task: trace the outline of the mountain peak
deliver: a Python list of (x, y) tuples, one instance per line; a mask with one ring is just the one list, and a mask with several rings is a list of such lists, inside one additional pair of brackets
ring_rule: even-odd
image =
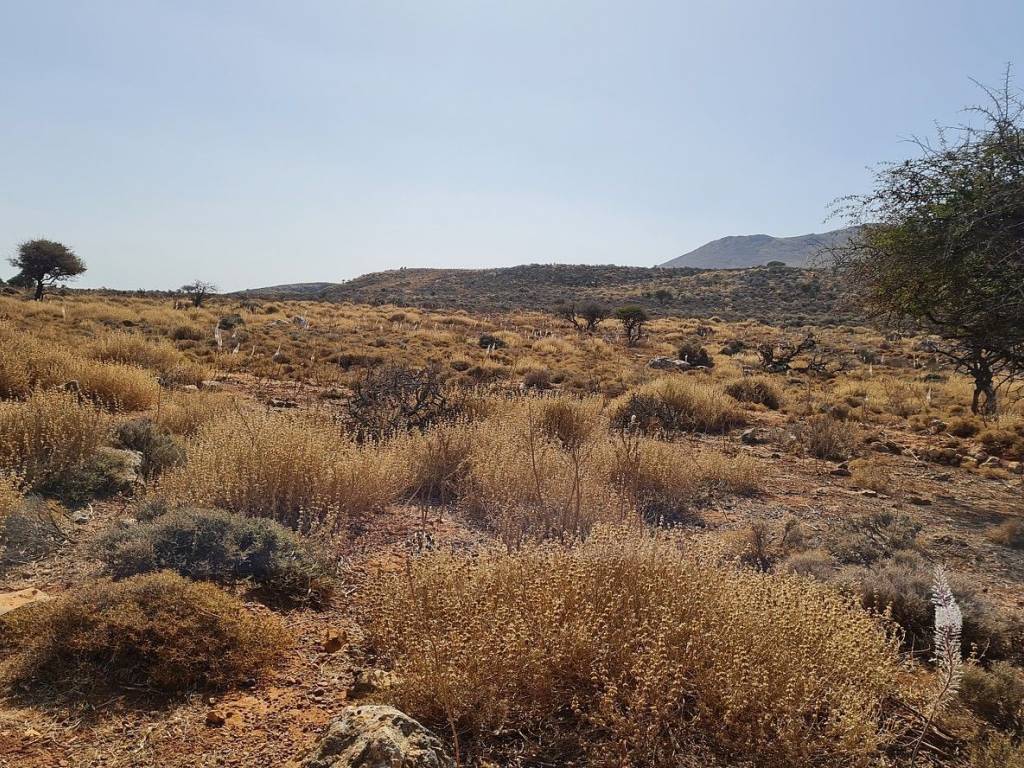
[(738, 268), (760, 266), (772, 261), (782, 262), (789, 266), (805, 267), (824, 249), (847, 242), (856, 231), (856, 226), (819, 233), (814, 233), (790, 237), (777, 237), (765, 234), (727, 236), (710, 242), (696, 249), (664, 263), (661, 267)]

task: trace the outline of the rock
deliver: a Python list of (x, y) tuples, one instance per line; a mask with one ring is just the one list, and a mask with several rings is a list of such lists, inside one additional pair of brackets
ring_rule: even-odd
[(886, 444), (880, 441), (872, 441), (868, 447), (872, 450), (881, 453), (888, 453), (889, 449)]
[(297, 401), (290, 399), (272, 398), (268, 401), (268, 405), (273, 408), (280, 408), (284, 409), (291, 408), (297, 408), (298, 404)]
[(664, 370), (669, 370), (686, 371), (693, 367), (688, 361), (662, 356), (652, 358), (649, 362), (647, 366), (653, 369)]
[(102, 467), (103, 473), (112, 485), (123, 490), (129, 490), (133, 486), (142, 481), (140, 472), (143, 461), (143, 454), (138, 451), (108, 447), (99, 447), (96, 452), (97, 465)]
[(353, 683), (348, 692), (349, 696), (359, 696), (392, 687), (398, 680), (394, 673), (379, 669), (357, 669), (354, 673)]
[(896, 455), (901, 455), (904, 451), (904, 447), (891, 440), (884, 441), (884, 443), (889, 452)]
[(740, 438), (742, 443), (748, 445), (757, 445), (766, 442), (764, 434), (756, 428), (748, 428), (742, 432)]
[(1024, 462), (1016, 461), (1011, 461), (1007, 463), (1007, 468), (1011, 473), (1020, 475), (1024, 473)]
[(301, 762), (301, 768), (451, 768), (455, 764), (437, 737), (419, 723), (396, 709), (381, 705), (365, 705), (346, 708), (338, 719), (332, 723), (311, 754)]
[(71, 521), (76, 524), (83, 525), (90, 521), (91, 517), (89, 513), (79, 509), (71, 514)]
[(0, 593), (0, 615), (2, 615), (24, 606), (47, 601), (51, 599), (45, 592), (35, 588), (26, 588), (17, 591)]
[(331, 629), (327, 633), (323, 646), (324, 652), (331, 654), (338, 652), (345, 644), (345, 639), (343, 634), (337, 630)]
[(226, 722), (226, 716), (220, 710), (212, 709), (207, 712), (205, 720), (206, 725), (212, 727), (222, 727)]
[(973, 457), (980, 466), (985, 463), (990, 457), (988, 453), (983, 450), (978, 450), (973, 456)]
[(218, 390), (223, 388), (221, 382), (214, 380), (205, 380), (201, 382), (201, 388), (205, 390)]
[(841, 463), (829, 473), (833, 476), (842, 477), (849, 477), (853, 475), (849, 468), (847, 462)]
[(930, 506), (932, 503), (931, 499), (915, 494), (910, 494), (905, 498), (909, 503), (918, 506)]

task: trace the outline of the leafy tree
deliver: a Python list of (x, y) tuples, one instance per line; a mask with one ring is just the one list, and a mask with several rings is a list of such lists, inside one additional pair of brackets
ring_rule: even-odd
[(828, 251), (874, 314), (939, 336), (935, 350), (974, 379), (972, 412), (995, 412), (998, 388), (1024, 373), (1024, 102), (1010, 84), (1009, 71), (1001, 90), (984, 88), (989, 103), (968, 109), (978, 124), (941, 129), (935, 142), (915, 139), (918, 157), (878, 168), (874, 192), (844, 199), (839, 206), (852, 223), (863, 225), (850, 244)]
[(212, 283), (200, 280), (196, 280), (193, 282), (182, 286), (180, 290), (188, 296), (192, 302), (193, 306), (197, 308), (201, 307), (204, 301), (210, 293), (214, 293), (218, 290), (217, 286)]
[(44, 239), (38, 239), (22, 243), (18, 249), (18, 254), (10, 259), (10, 264), (20, 271), (9, 283), (17, 287), (34, 287), (34, 300), (41, 300), (47, 287), (72, 279), (86, 271), (85, 263), (69, 248), (61, 243)]
[(622, 323), (624, 335), (628, 346), (635, 346), (639, 341), (642, 335), (643, 325), (650, 319), (647, 313), (642, 307), (636, 306), (624, 306), (615, 310), (615, 317)]
[(674, 298), (674, 294), (669, 289), (661, 288), (655, 291), (653, 295), (658, 304), (662, 306), (666, 305), (670, 301)]

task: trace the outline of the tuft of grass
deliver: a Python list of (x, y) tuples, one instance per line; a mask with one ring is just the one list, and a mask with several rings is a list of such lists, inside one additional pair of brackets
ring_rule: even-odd
[(1024, 549), (1024, 521), (1017, 519), (1009, 519), (992, 528), (988, 533), (988, 538), (994, 543), (1014, 549)]
[(38, 391), (23, 402), (0, 403), (0, 468), (17, 474), (29, 489), (41, 490), (59, 485), (84, 467), (91, 461), (109, 433), (109, 419), (93, 406), (82, 402), (71, 393), (59, 391)]
[(879, 757), (892, 738), (885, 719), (885, 702), (904, 687), (895, 640), (871, 616), (828, 587), (799, 577), (766, 575), (714, 565), (712, 559), (684, 553), (668, 541), (619, 529), (599, 530), (583, 544), (570, 548), (530, 544), (517, 551), (485, 551), (470, 560), (452, 553), (430, 553), (411, 562), (407, 573), (380, 579), (362, 599), (374, 649), (393, 666), (400, 683), (387, 694), (402, 710), (442, 731), (456, 734), (469, 751), (501, 733), (522, 735), (515, 748), (530, 761), (560, 764), (571, 758), (603, 765), (647, 764), (675, 765), (696, 753), (757, 766), (863, 766)]
[(782, 396), (780, 388), (776, 382), (770, 377), (762, 375), (746, 376), (728, 383), (724, 389), (726, 394), (741, 402), (753, 403), (763, 405), (771, 410), (778, 410), (782, 404)]
[(87, 584), (51, 601), (15, 611), (0, 618), (15, 653), (0, 670), (0, 680), (9, 684), (32, 685), (48, 683), (71, 690), (106, 686), (149, 687), (169, 692), (207, 687), (218, 688), (239, 684), (262, 671), (290, 644), (282, 623), (276, 617), (252, 614), (240, 601), (209, 584), (193, 583), (169, 572), (134, 577), (120, 582), (102, 580)]
[(851, 424), (827, 414), (819, 414), (811, 417), (799, 425), (796, 432), (798, 442), (806, 454), (819, 459), (835, 461), (845, 461), (853, 455), (856, 442), (856, 434)]
[(611, 406), (611, 419), (614, 426), (624, 428), (634, 425), (644, 431), (696, 431), (714, 433), (722, 433), (745, 424), (745, 417), (734, 400), (712, 382), (688, 376), (661, 377), (643, 385), (613, 402)]
[(392, 453), (378, 450), (376, 444), (358, 445), (330, 424), (293, 414), (275, 413), (246, 413), (235, 411), (206, 423), (186, 445), (187, 463), (164, 474), (158, 482), (158, 493), (181, 504), (224, 509), (253, 517), (268, 517), (292, 529), (307, 530), (322, 525), (337, 529), (352, 515), (381, 508), (396, 498), (404, 485), (404, 469), (397, 466)]

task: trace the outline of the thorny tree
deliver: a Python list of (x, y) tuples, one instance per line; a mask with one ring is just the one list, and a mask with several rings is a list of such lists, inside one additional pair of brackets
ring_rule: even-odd
[(563, 303), (558, 305), (555, 310), (557, 315), (571, 323), (576, 330), (590, 333), (596, 330), (599, 324), (609, 316), (611, 310), (591, 300), (578, 305), (574, 303)]
[(988, 103), (967, 109), (977, 124), (940, 129), (936, 141), (914, 140), (920, 156), (878, 168), (874, 193), (842, 199), (837, 207), (854, 224), (863, 225), (850, 243), (828, 252), (875, 315), (934, 334), (941, 339), (935, 350), (974, 379), (973, 413), (995, 413), (998, 389), (1024, 374), (1024, 100), (1011, 85), (1009, 69), (1001, 89), (983, 87)]
[(435, 367), (416, 369), (396, 364), (389, 364), (370, 371), (354, 385), (352, 395), (346, 404), (346, 420), (348, 429), (360, 440), (378, 440), (395, 433), (426, 429), (437, 423), (457, 416), (461, 406), (451, 398), (440, 370)]

